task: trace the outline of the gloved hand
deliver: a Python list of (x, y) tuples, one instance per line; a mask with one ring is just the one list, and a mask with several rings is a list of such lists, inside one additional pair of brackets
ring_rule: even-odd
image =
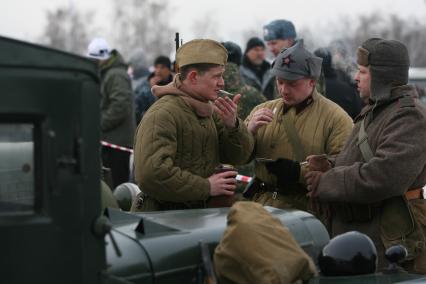
[(274, 161), (264, 161), (265, 165), (268, 171), (273, 174), (277, 177), (278, 185), (281, 185), (298, 182), (300, 175), (300, 163), (296, 161), (283, 158), (279, 158)]

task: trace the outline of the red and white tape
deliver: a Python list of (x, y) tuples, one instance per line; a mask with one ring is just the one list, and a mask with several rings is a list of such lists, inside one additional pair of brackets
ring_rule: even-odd
[(133, 153), (133, 149), (128, 148), (114, 144), (104, 141), (101, 141), (101, 145), (114, 149), (118, 149), (119, 150), (128, 152)]
[(237, 175), (236, 178), (236, 180), (244, 183), (250, 183), (252, 179), (252, 177), (241, 175)]
[[(102, 145), (113, 149), (117, 149), (122, 151), (126, 151), (132, 153), (133, 153), (133, 149), (128, 148), (114, 144), (104, 141), (100, 141)], [(252, 177), (241, 175), (237, 175), (236, 178), (236, 180), (244, 183), (249, 183), (252, 179)]]

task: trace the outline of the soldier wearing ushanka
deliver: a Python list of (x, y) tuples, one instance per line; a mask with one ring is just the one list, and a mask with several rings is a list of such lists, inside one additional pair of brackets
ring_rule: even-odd
[[(355, 120), (355, 127), (342, 151), (336, 158), (333, 168), (315, 165), (317, 169), (307, 174), (307, 179), (312, 196), (331, 206), (332, 235), (337, 235), (348, 231), (357, 230), (366, 234), (374, 241), (378, 251), (379, 267), (386, 265), (384, 251), (391, 246), (399, 244), (407, 248), (408, 255), (403, 265), (409, 272), (426, 273), (426, 241), (424, 231), (426, 220), (426, 206), (422, 188), (426, 182), (426, 109), (419, 101), (415, 88), (408, 85), (409, 58), (407, 49), (404, 44), (398, 41), (373, 38), (364, 42), (357, 52), (358, 71), (355, 76), (361, 96), (369, 97), (369, 103)], [(315, 161), (316, 157), (309, 157), (310, 163)]]

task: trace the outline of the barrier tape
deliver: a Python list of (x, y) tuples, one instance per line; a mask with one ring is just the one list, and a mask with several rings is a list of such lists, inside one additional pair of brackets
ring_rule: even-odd
[(113, 149), (117, 149), (119, 150), (128, 152), (133, 153), (133, 149), (128, 148), (114, 144), (106, 142), (107, 141), (100, 141), (102, 146), (105, 146)]
[[(108, 147), (113, 149), (117, 149), (119, 150), (128, 152), (133, 153), (133, 149), (128, 148), (114, 144), (104, 141), (100, 141), (102, 146)], [(237, 175), (236, 178), (237, 181), (245, 183), (249, 183), (252, 179), (252, 177), (241, 175)]]

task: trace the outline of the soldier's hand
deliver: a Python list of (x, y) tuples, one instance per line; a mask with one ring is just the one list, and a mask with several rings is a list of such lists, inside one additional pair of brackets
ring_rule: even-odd
[(277, 178), (277, 184), (280, 186), (284, 186), (289, 183), (293, 183), (299, 181), (300, 171), (300, 163), (289, 159), (281, 158), (276, 159), (278, 160), (272, 161), (268, 161), (264, 162), (265, 166), (270, 173), (274, 174)]
[(215, 174), (209, 177), (208, 180), (210, 184), (210, 196), (229, 195), (233, 195), (236, 188), (237, 182), (236, 178), (237, 172), (235, 171), (227, 171), (221, 173)]
[(321, 176), (323, 173), (319, 171), (311, 171), (305, 174), (305, 178), (307, 186), (308, 192), (309, 190), (308, 196), (313, 198), (317, 197), (316, 193), (320, 180)]
[(214, 105), (215, 103), (215, 110), (223, 120), (225, 127), (230, 128), (234, 128), (238, 125), (236, 125), (237, 121), (237, 109), (238, 103), (242, 95), (238, 94), (234, 96), (233, 100), (232, 100), (228, 97), (219, 97), (219, 98), (215, 100)]
[(328, 160), (326, 155), (322, 154), (323, 155), (311, 155), (306, 158), (306, 159), (308, 163), (308, 167), (310, 171), (316, 171), (325, 172), (331, 169), (331, 164)]
[(265, 108), (261, 108), (254, 113), (249, 122), (247, 127), (250, 132), (254, 135), (260, 127), (269, 123), (273, 120), (274, 115), (271, 109)]

